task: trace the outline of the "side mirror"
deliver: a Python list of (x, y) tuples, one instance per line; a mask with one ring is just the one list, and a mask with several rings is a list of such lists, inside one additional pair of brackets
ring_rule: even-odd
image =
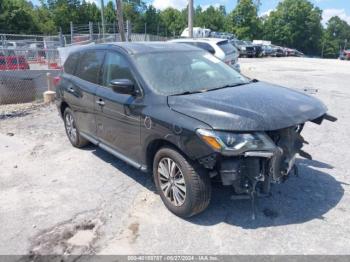
[(127, 79), (115, 79), (110, 81), (110, 86), (113, 90), (113, 91), (118, 93), (123, 94), (135, 95), (135, 89), (134, 84), (131, 80)]

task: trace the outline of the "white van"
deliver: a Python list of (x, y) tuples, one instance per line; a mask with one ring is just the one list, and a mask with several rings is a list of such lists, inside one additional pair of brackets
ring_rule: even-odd
[[(210, 35), (211, 30), (209, 29), (202, 28), (198, 27), (194, 27), (193, 30), (193, 36), (194, 38), (198, 38), (209, 37)], [(189, 29), (187, 28), (182, 32), (181, 37), (189, 37)]]

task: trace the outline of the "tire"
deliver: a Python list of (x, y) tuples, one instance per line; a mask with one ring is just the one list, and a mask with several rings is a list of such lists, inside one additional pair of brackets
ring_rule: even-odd
[(64, 112), (63, 117), (65, 128), (66, 134), (70, 142), (74, 147), (81, 148), (87, 146), (90, 142), (84, 138), (80, 135), (79, 131), (76, 125), (76, 119), (74, 114), (72, 110), (68, 107), (67, 107)]
[[(153, 174), (156, 188), (164, 204), (171, 212), (180, 217), (187, 218), (195, 215), (205, 210), (209, 204), (211, 196), (211, 183), (209, 175), (203, 168), (197, 167), (191, 163), (180, 153), (172, 147), (163, 147), (155, 154), (153, 165)], [(167, 166), (169, 159), (175, 163), (172, 181), (171, 174), (167, 180), (165, 174), (168, 166), (174, 166), (171, 164)], [(168, 188), (165, 186), (168, 180)]]

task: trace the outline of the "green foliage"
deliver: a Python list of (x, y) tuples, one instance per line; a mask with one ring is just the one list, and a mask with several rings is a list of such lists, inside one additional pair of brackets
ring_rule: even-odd
[(185, 21), (184, 20), (184, 16), (181, 11), (178, 10), (173, 8), (167, 8), (160, 13), (161, 20), (169, 32), (170, 33), (178, 35), (183, 31), (186, 26), (187, 26)]
[(116, 17), (115, 8), (114, 2), (108, 2), (107, 5), (104, 10), (105, 19), (106, 23), (114, 23), (116, 21)]
[(24, 0), (1, 0), (0, 19), (0, 26), (1, 30), (10, 33), (34, 33), (38, 31), (38, 26), (34, 22), (33, 6), (28, 2)]
[(200, 27), (209, 28), (214, 31), (224, 31), (225, 19), (226, 11), (224, 6), (220, 6), (219, 8), (216, 8), (212, 6), (208, 7), (206, 10), (202, 11), (202, 9), (200, 6), (196, 8), (195, 13), (195, 18), (194, 25)]
[(264, 38), (272, 41), (280, 45), (293, 47), (306, 53), (316, 55), (320, 54), (320, 40), (322, 36), (322, 27), (321, 23), (322, 17), (322, 11), (307, 0), (284, 0), (278, 4), (277, 9), (270, 14), (264, 23)]
[[(270, 15), (258, 18), (257, 1), (249, 0), (240, 0), (235, 9), (227, 14), (224, 6), (216, 7), (211, 6), (204, 10), (198, 5), (195, 10), (194, 26), (209, 28), (214, 31), (224, 31), (235, 34), (238, 38), (250, 40), (262, 38), (271, 41), (275, 44), (298, 49), (307, 54), (320, 55), (333, 58), (338, 56), (340, 50), (344, 48), (345, 44), (350, 48), (350, 26), (338, 17), (331, 18), (324, 29), (321, 24), (322, 11), (316, 7), (308, 0), (282, 0)], [(0, 0), (0, 33), (35, 34), (39, 33), (50, 34), (57, 34), (61, 27), (64, 33), (70, 33), (70, 22), (82, 28), (87, 32), (87, 25), (90, 21), (96, 23), (101, 21), (100, 8), (90, 1), (84, 0), (40, 0), (40, 6), (33, 6), (30, 0)], [(161, 11), (156, 9), (151, 5), (147, 5), (141, 0), (123, 0), (124, 20), (131, 20), (133, 32), (144, 33), (146, 28), (148, 34), (171, 35), (179, 35), (187, 26), (188, 8), (181, 10), (170, 8)], [(104, 1), (108, 3), (104, 9), (106, 23), (111, 24), (115, 23), (116, 18), (115, 9), (115, 1)]]
[(236, 7), (228, 16), (226, 24), (226, 28), (230, 31), (234, 33), (238, 38), (243, 39), (251, 39), (258, 38), (261, 33), (261, 22), (258, 16), (257, 12), (257, 8), (255, 4), (254, 4), (252, 0), (240, 0)]
[(334, 58), (339, 56), (339, 51), (350, 47), (350, 25), (345, 21), (336, 16), (330, 19), (327, 24), (327, 28), (324, 33), (322, 41), (323, 56), (327, 58)]
[[(159, 34), (159, 26), (161, 23), (161, 21), (160, 12), (157, 10), (151, 5), (149, 5), (146, 11), (143, 16), (142, 23), (143, 21), (143, 26), (145, 23), (146, 25), (146, 30), (148, 34)], [(144, 32), (144, 28), (141, 27), (142, 25), (140, 25), (139, 32)]]

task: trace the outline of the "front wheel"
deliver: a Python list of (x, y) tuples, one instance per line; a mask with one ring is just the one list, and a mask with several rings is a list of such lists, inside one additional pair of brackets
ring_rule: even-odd
[(154, 159), (153, 170), (154, 179), (157, 190), (160, 195), (162, 200), (165, 205), (171, 212), (180, 217), (190, 217), (205, 210), (209, 204), (211, 196), (211, 182), (207, 172), (206, 172), (200, 168), (197, 168), (192, 164), (181, 154), (176, 150), (170, 147), (164, 147), (157, 152)]

